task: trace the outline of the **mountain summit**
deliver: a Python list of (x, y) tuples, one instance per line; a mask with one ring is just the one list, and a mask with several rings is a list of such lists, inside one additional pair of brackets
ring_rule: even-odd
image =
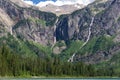
[(57, 14), (58, 16), (64, 14), (69, 14), (74, 11), (80, 9), (84, 7), (90, 3), (94, 1), (95, 0), (88, 1), (90, 0), (82, 0), (84, 1), (80, 0), (59, 0), (55, 1), (50, 0), (46, 1), (42, 1), (36, 4), (32, 4), (34, 3), (31, 1), (23, 1), (26, 3), (36, 6), (42, 11), (51, 12)]
[(76, 10), (80, 9), (86, 6), (82, 4), (76, 4), (66, 5), (58, 6), (50, 4), (47, 5), (42, 7), (40, 7), (38, 8), (42, 11), (50, 12), (54, 13), (59, 16), (60, 15), (65, 14), (69, 14)]

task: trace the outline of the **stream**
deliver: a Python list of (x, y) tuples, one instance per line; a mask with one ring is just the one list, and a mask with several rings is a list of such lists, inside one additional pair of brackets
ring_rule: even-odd
[[(87, 39), (79, 49), (80, 49), (86, 45), (90, 39), (91, 33), (91, 28), (93, 24), (94, 20), (94, 17), (92, 17), (92, 18), (88, 32), (88, 36)], [(78, 51), (76, 51), (68, 60), (68, 62), (73, 62), (73, 59), (76, 54)]]

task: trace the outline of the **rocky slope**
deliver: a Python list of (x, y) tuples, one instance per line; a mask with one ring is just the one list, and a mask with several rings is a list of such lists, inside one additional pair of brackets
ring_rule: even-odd
[[(37, 55), (43, 58), (45, 57), (42, 57), (46, 55), (48, 56), (51, 52), (52, 51), (45, 46), (49, 45), (47, 46), (52, 46), (54, 42), (54, 25), (57, 18), (55, 14), (51, 13), (44, 12), (40, 11), (35, 7), (28, 7), (24, 6), (24, 3), (17, 1), (17, 2), (21, 4), (15, 4), (16, 0), (1, 0), (0, 3), (0, 37), (0, 42), (1, 42), (0, 46), (4, 45), (4, 44), (8, 46), (14, 51), (17, 53), (21, 53), (21, 55), (24, 54), (24, 56), (35, 56)], [(39, 42), (39, 46), (38, 44)]]
[(120, 22), (120, 9), (119, 11), (120, 5), (120, 1), (116, 0), (97, 0), (93, 3), (82, 9), (76, 11), (70, 14), (62, 15), (58, 18), (55, 14), (46, 12), (40, 11), (35, 7), (27, 7), (18, 5), (14, 3), (14, 1), (5, 0), (1, 0), (0, 3), (0, 12), (3, 14), (0, 14), (0, 42), (3, 43), (7, 44), (10, 48), (17, 52), (24, 53), (26, 53), (26, 55), (30, 55), (27, 53), (31, 53), (31, 56), (36, 55), (41, 57), (45, 57), (45, 55), (48, 55), (53, 57), (54, 53), (58, 55), (61, 59), (67, 61), (69, 58), (70, 60), (68, 61), (75, 62), (81, 61), (86, 63), (93, 64), (108, 61), (112, 62), (111, 61), (115, 62), (116, 60), (119, 61), (119, 58), (115, 59), (112, 57), (118, 56), (120, 51), (120, 43), (119, 45), (120, 39), (120, 26), (119, 28)]
[[(7, 23), (2, 23), (6, 26), (10, 27), (12, 29), (8, 29), (8, 33), (9, 32), (14, 35), (19, 37), (24, 38), (28, 40), (39, 42), (45, 44), (43, 45), (47, 45), (49, 43), (47, 42), (52, 43), (53, 41), (53, 26), (56, 20), (56, 15), (51, 13), (42, 12), (38, 10), (30, 8), (21, 7), (10, 1), (6, 0), (1, 0), (0, 2), (1, 6), (0, 4), (1, 11), (4, 13), (0, 15), (5, 15), (3, 16), (5, 20), (3, 21), (2, 19), (2, 21)], [(7, 17), (4, 17), (5, 16)]]
[(23, 0), (9, 0), (12, 2), (20, 6), (21, 7), (31, 7), (31, 5), (23, 3)]
[[(93, 3), (89, 5), (85, 8), (80, 10), (78, 10), (69, 15), (65, 15), (61, 16), (58, 22), (58, 26), (56, 30), (56, 36), (57, 40), (63, 40), (67, 42), (71, 40), (79, 40), (84, 41), (83, 44), (85, 44), (82, 49), (78, 50), (75, 55), (73, 54), (75, 53), (70, 53), (73, 58), (72, 54), (75, 56), (74, 57), (73, 61), (82, 61), (88, 63), (95, 63), (107, 60), (111, 58), (114, 54), (119, 52), (120, 49), (118, 47), (120, 46), (115, 44), (118, 43), (119, 43), (119, 33), (120, 29), (119, 25), (120, 21), (119, 22), (120, 14), (120, 1), (116, 0), (98, 0)], [(100, 46), (107, 48), (106, 50), (102, 49)], [(94, 38), (101, 37), (102, 35), (102, 39), (100, 41), (101, 38), (95, 39)], [(95, 42), (94, 44), (92, 43), (93, 38), (94, 40), (93, 42)], [(109, 42), (109, 39), (112, 41), (109, 43), (106, 42)], [(111, 45), (107, 45), (111, 43), (114, 43), (110, 46)], [(102, 40), (104, 39), (105, 37), (105, 39), (102, 43)], [(105, 44), (100, 44), (103, 43)], [(94, 17), (94, 21), (93, 19)], [(106, 43), (104, 43), (105, 41)]]

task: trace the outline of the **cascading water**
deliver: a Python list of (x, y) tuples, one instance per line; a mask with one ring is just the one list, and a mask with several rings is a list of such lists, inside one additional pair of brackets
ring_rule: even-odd
[[(90, 39), (91, 33), (91, 28), (93, 24), (94, 20), (94, 17), (92, 17), (92, 18), (88, 32), (88, 36), (87, 39), (79, 49), (80, 49), (86, 45)], [(68, 62), (73, 62), (73, 59), (76, 54), (78, 51), (76, 51), (68, 60)]]

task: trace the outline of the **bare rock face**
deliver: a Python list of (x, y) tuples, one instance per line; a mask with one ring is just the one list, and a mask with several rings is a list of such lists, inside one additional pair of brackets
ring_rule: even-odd
[(0, 9), (0, 14), (1, 12), (0, 17), (0, 33), (1, 31), (0, 37), (1, 37), (6, 35), (5, 31), (6, 33), (7, 31), (11, 33), (12, 35), (12, 26), (14, 25), (14, 21), (7, 15), (9, 14), (6, 14), (4, 10)]
[[(56, 38), (59, 42), (59, 40), (63, 40), (67, 42), (71, 40), (81, 40), (85, 42), (88, 41), (93, 38), (93, 37), (97, 37), (102, 35), (113, 36), (114, 36), (114, 41), (117, 42), (115, 43), (120, 42), (119, 34), (120, 32), (120, 13), (120, 1), (116, 0), (98, 0), (84, 8), (80, 10), (78, 10), (69, 15), (63, 15), (59, 17), (59, 22), (58, 20), (57, 26), (58, 26), (56, 30)], [(116, 51), (119, 51), (116, 44), (116, 46), (115, 48), (111, 47), (111, 49), (107, 51), (99, 51), (94, 54), (93, 54), (89, 52), (87, 53), (91, 55), (89, 55), (85, 54), (88, 56), (79, 56), (79, 52), (74, 58), (76, 58), (73, 60), (77, 61), (81, 61), (91, 63), (96, 63), (107, 59), (107, 60), (112, 57), (114, 53), (114, 49), (116, 49)], [(105, 54), (104, 53), (109, 55), (107, 57), (103, 55)], [(92, 21), (93, 17), (95, 19)], [(90, 39), (88, 40), (88, 35)]]
[(35, 21), (33, 21), (30, 19), (26, 19), (28, 20), (22, 20), (17, 23), (13, 28), (13, 33), (19, 37), (20, 38), (32, 41), (37, 42), (43, 45), (51, 44), (49, 42), (48, 44), (48, 39), (52, 44), (53, 42), (53, 28), (47, 27), (46, 27), (44, 23), (43, 25), (40, 21), (39, 23), (39, 20), (35, 19), (33, 19)]
[[(0, 14), (1, 20), (0, 19), (1, 23), (1, 28), (5, 27), (3, 32), (6, 33), (10, 33), (15, 36), (26, 40), (31, 40), (37, 42), (41, 43), (39, 44), (47, 45), (51, 45), (54, 41), (53, 42), (54, 38), (53, 40), (54, 34), (54, 29), (53, 27), (55, 23), (56, 19), (57, 18), (55, 14), (51, 13), (42, 12), (34, 8), (30, 8), (30, 7), (28, 8), (24, 6), (22, 7), (19, 6), (19, 4), (15, 4), (16, 1), (17, 3), (17, 0), (13, 1), (15, 0), (1, 0), (0, 3), (0, 12), (3, 14)], [(22, 4), (22, 2), (19, 3)]]
[(54, 45), (52, 49), (53, 49), (53, 53), (55, 54), (59, 54), (64, 50), (67, 48), (67, 47), (64, 41), (60, 41), (58, 42)]
[(90, 24), (93, 17), (94, 17), (94, 19), (91, 31), (92, 31), (92, 33), (91, 37), (94, 36), (96, 36), (104, 34), (110, 35), (114, 35), (119, 32), (119, 17), (120, 13), (119, 8), (119, 1), (114, 0), (108, 1), (107, 2), (103, 0), (104, 1), (98, 2), (96, 0), (96, 3), (89, 5), (87, 5), (89, 6), (80, 10), (76, 11), (69, 15), (65, 15), (61, 16), (59, 20), (57, 25), (58, 25), (57, 29), (56, 30), (56, 36), (57, 40), (63, 40), (78, 39), (83, 40), (85, 41), (87, 37)]
[(81, 61), (86, 63), (87, 64), (95, 64), (106, 61), (109, 61), (112, 57), (120, 52), (120, 48), (119, 50), (120, 46), (116, 46), (112, 48), (108, 51), (98, 51), (98, 52), (94, 54), (82, 55), (76, 55), (74, 59), (74, 61), (78, 62)]
[(31, 5), (27, 4), (26, 4), (21, 0), (9, 0), (15, 4), (19, 5), (21, 7), (31, 7)]

